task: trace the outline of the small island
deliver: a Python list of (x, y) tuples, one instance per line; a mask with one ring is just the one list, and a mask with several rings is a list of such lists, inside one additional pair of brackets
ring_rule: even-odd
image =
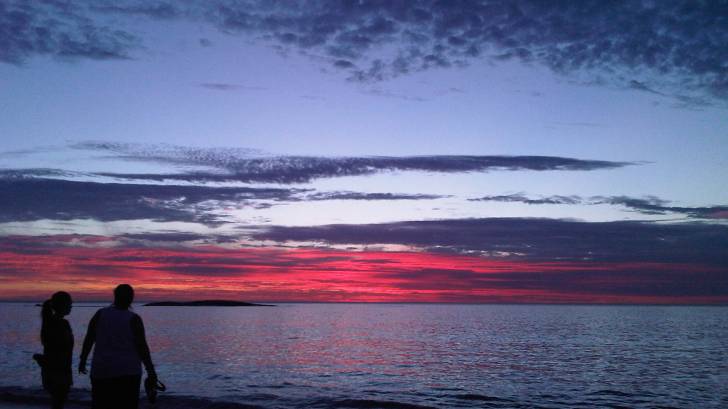
[(220, 307), (271, 307), (275, 305), (259, 304), (238, 301), (226, 300), (200, 300), (198, 301), (170, 301), (152, 302), (144, 304), (144, 306), (172, 306), (176, 307), (180, 306), (185, 307), (207, 307), (211, 306)]

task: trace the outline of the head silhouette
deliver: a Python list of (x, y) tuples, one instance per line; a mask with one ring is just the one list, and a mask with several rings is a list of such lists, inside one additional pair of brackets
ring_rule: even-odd
[(72, 299), (69, 293), (62, 291), (58, 291), (52, 295), (50, 299), (46, 300), (43, 304), (42, 313), (42, 318), (47, 319), (54, 315), (61, 317), (68, 315), (70, 313), (72, 306)]
[(120, 284), (115, 288), (114, 293), (114, 300), (113, 304), (118, 308), (124, 309), (128, 309), (133, 301), (134, 297), (134, 291), (132, 287), (128, 284)]

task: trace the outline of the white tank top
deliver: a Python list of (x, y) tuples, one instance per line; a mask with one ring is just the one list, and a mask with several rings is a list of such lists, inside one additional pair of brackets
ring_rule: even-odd
[(131, 375), (141, 375), (141, 360), (135, 345), (131, 325), (131, 320), (136, 314), (130, 311), (111, 306), (100, 310), (96, 326), (96, 338), (90, 376), (94, 378), (106, 378)]

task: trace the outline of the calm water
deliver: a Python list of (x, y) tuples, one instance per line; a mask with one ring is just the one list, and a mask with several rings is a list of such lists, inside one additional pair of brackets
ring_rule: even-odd
[[(728, 407), (728, 307), (562, 306), (355, 304), (282, 304), (276, 307), (236, 308), (135, 307), (144, 320), (159, 375), (169, 388), (158, 407), (365, 408), (485, 408), (660, 407), (705, 408)], [(40, 372), (30, 357), (39, 350), (39, 309), (29, 304), (0, 304), (0, 387), (6, 397), (36, 399)], [(96, 309), (77, 304), (69, 318), (76, 337), (76, 362), (86, 324)], [(74, 400), (87, 400), (88, 378), (76, 378)]]

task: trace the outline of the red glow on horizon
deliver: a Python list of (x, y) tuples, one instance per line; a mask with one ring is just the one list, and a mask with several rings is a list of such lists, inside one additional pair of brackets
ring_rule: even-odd
[(707, 304), (728, 302), (728, 296), (680, 295), (635, 290), (635, 288), (662, 288), (668, 279), (690, 282), (692, 275), (725, 273), (711, 266), (659, 263), (551, 262), (518, 261), (435, 253), (367, 251), (356, 252), (314, 249), (248, 248), (234, 250), (210, 246), (181, 249), (160, 248), (88, 247), (109, 240), (97, 239), (89, 241), (71, 235), (61, 241), (81, 243), (81, 247), (43, 247), (41, 251), (10, 249), (0, 249), (0, 299), (40, 299), (57, 290), (69, 290), (77, 300), (108, 299), (111, 289), (121, 281), (133, 284), (140, 300), (189, 299), (219, 298), (254, 301), (355, 302), (424, 302), (587, 303)]

